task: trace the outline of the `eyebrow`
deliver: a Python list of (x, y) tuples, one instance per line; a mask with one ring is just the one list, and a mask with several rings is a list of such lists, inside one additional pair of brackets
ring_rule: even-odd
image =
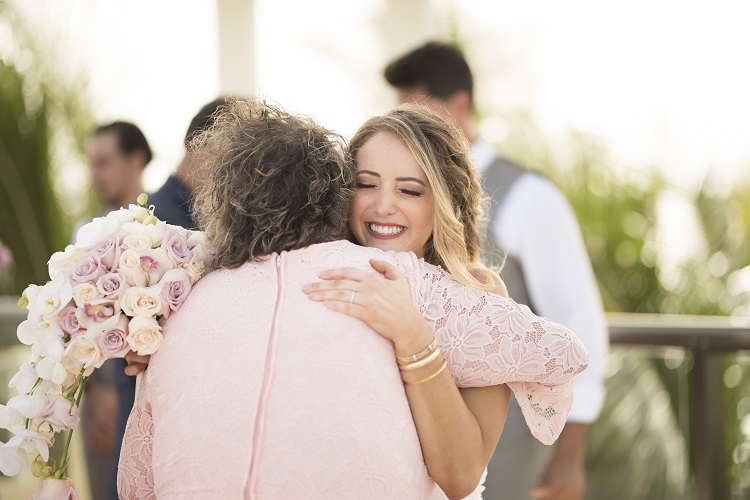
[[(410, 181), (418, 183), (425, 187), (427, 187), (425, 182), (418, 178), (410, 177), (399, 177), (395, 179), (398, 181)], [(377, 177), (382, 177), (377, 173), (372, 171), (366, 170), (358, 170), (356, 175), (362, 174), (366, 174), (371, 175)]]

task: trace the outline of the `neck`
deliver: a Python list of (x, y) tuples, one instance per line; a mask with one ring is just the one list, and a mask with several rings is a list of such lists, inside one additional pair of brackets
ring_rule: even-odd
[(463, 128), (463, 132), (470, 145), (472, 145), (478, 140), (479, 136), (476, 130), (475, 124), (474, 124), (473, 120), (469, 120)]
[(114, 208), (122, 207), (127, 208), (129, 204), (136, 204), (136, 199), (140, 194), (145, 192), (143, 188), (142, 183), (139, 181), (129, 188), (122, 193), (118, 200), (115, 200), (115, 202), (118, 206)]

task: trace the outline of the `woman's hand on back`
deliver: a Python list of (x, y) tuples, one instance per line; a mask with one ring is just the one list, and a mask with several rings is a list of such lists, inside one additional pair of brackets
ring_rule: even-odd
[(432, 330), (413, 305), (409, 286), (404, 276), (392, 264), (372, 259), (369, 264), (378, 272), (374, 273), (354, 268), (341, 268), (324, 271), (319, 276), (323, 281), (310, 284), (302, 288), (311, 300), (322, 302), (328, 308), (348, 315), (361, 320), (382, 336), (393, 342), (398, 355), (410, 355), (423, 349), (433, 338)]
[(125, 373), (130, 376), (135, 376), (146, 370), (150, 361), (150, 355), (139, 355), (132, 351), (130, 351), (125, 357), (128, 364), (124, 369)]

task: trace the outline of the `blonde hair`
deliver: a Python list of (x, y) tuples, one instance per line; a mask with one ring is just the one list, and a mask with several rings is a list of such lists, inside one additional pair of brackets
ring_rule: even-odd
[(481, 280), (472, 275), (472, 269), (485, 269), (480, 260), (481, 244), (480, 233), (486, 199), (469, 155), (469, 145), (461, 133), (452, 123), (425, 107), (413, 104), (404, 104), (381, 116), (371, 118), (356, 132), (349, 145), (351, 157), (356, 159), (357, 153), (368, 139), (379, 132), (391, 133), (405, 143), (429, 180), (433, 193), (435, 217), (433, 231), (424, 248), (425, 261), (444, 268), (463, 284), (485, 290), (493, 290), (494, 282), (488, 278)]

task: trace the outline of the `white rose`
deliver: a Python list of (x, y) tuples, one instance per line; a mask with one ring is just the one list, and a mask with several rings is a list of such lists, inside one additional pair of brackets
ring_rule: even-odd
[(107, 359), (103, 357), (96, 340), (89, 338), (86, 335), (72, 340), (65, 351), (65, 356), (73, 359), (67, 362), (68, 365), (75, 364), (79, 364), (88, 370), (93, 371), (94, 368), (99, 368), (103, 363)]
[(128, 326), (129, 333), (127, 337), (127, 341), (131, 349), (139, 355), (150, 355), (155, 353), (160, 347), (163, 341), (163, 337), (161, 333), (161, 328), (156, 320), (152, 318), (138, 317), (134, 317), (130, 322)]
[(136, 275), (142, 272), (140, 268), (140, 254), (132, 249), (129, 249), (122, 252), (119, 262), (119, 267), (118, 271), (125, 277), (127, 283), (132, 286), (135, 286), (136, 282)]
[(196, 283), (205, 273), (204, 261), (196, 256), (193, 256), (190, 261), (179, 266), (186, 271), (188, 275), (191, 285)]
[(79, 249), (72, 245), (68, 245), (63, 252), (57, 252), (52, 255), (48, 262), (48, 266), (50, 279), (54, 279), (59, 275), (64, 275), (66, 276), (76, 263), (79, 257), (85, 253), (85, 250)]
[(127, 249), (131, 249), (138, 252), (142, 252), (151, 249), (151, 240), (146, 233), (132, 233), (123, 237), (122, 242), (123, 246)]
[(132, 204), (129, 204), (128, 211), (132, 218), (132, 220), (142, 223), (145, 219), (150, 214), (147, 208)]
[(57, 275), (54, 279), (32, 293), (33, 299), (27, 295), (29, 299), (29, 318), (39, 321), (46, 320), (50, 320), (56, 317), (60, 311), (68, 305), (72, 298), (73, 293), (71, 284), (64, 275)]
[(134, 317), (139, 316), (148, 318), (163, 314), (162, 308), (163, 306), (160, 296), (159, 298), (160, 286), (158, 290), (156, 288), (152, 290), (139, 287), (129, 287), (123, 294), (119, 302), (120, 307), (124, 313), (128, 316)]
[(115, 234), (122, 227), (122, 222), (116, 217), (96, 217), (91, 222), (79, 228), (76, 238), (75, 247), (79, 249), (88, 250), (100, 242)]
[(73, 292), (73, 299), (77, 307), (83, 307), (84, 304), (93, 302), (94, 301), (103, 298), (103, 296), (95, 285), (88, 283), (77, 284), (72, 290)]

